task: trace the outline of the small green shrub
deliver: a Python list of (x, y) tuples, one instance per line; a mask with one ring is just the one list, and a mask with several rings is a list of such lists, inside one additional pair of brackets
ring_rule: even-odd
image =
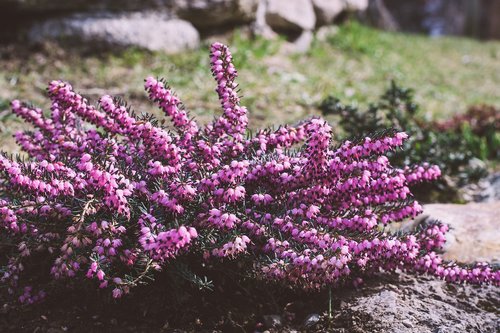
[[(486, 167), (476, 166), (471, 162), (475, 157), (482, 160), (499, 158), (499, 111), (491, 107), (473, 107), (466, 114), (457, 116), (446, 122), (425, 122), (418, 114), (419, 107), (414, 101), (414, 95), (411, 89), (402, 88), (392, 81), (390, 86), (377, 102), (369, 104), (365, 111), (355, 106), (344, 105), (338, 98), (329, 95), (319, 106), (324, 115), (335, 115), (340, 116), (339, 123), (345, 137), (360, 136), (390, 127), (406, 131), (411, 137), (406, 143), (405, 154), (398, 151), (392, 153), (390, 159), (393, 165), (400, 166), (425, 160), (440, 167), (445, 175), (450, 176), (432, 185), (435, 190), (444, 191), (435, 198), (442, 200), (457, 200), (454, 186), (474, 182), (487, 174)], [(428, 187), (422, 191), (428, 197)], [(414, 189), (418, 196), (418, 189)], [(426, 200), (425, 196), (419, 200)]]
[(462, 135), (466, 141), (469, 149), (476, 156), (485, 159), (500, 160), (500, 109), (490, 105), (482, 105), (471, 106), (465, 113), (456, 115), (448, 120), (434, 123), (433, 126), (442, 131), (451, 131)]

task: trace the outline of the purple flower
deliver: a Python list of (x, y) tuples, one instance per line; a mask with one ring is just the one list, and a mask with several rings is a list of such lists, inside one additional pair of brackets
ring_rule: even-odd
[(150, 116), (138, 116), (110, 95), (101, 96), (96, 107), (74, 91), (70, 84), (53, 80), (47, 88), (51, 103), (50, 115), (16, 100), (12, 102), (13, 112), (33, 126), (35, 130), (16, 133), (15, 139), (30, 158), (21, 161), (4, 154), (0, 155), (0, 224), (2, 232), (18, 247), (9, 247), (9, 259), (1, 278), (23, 303), (42, 300), (44, 294), (20, 286), (20, 277), (31, 262), (28, 258), (34, 253), (43, 253), (50, 266), (36, 272), (51, 274), (54, 279), (89, 279), (99, 287), (112, 290), (113, 297), (118, 298), (151, 275), (187, 254), (194, 266), (210, 259), (214, 265), (246, 256), (252, 259), (251, 268), (262, 277), (311, 290), (350, 281), (359, 286), (363, 276), (375, 271), (401, 269), (418, 273), (429, 273), (451, 282), (500, 284), (500, 272), (483, 262), (470, 267), (445, 262), (437, 253), (444, 245), (447, 226), (434, 222), (411, 234), (380, 233), (381, 226), (419, 215), (423, 208), (414, 200), (409, 188), (411, 183), (434, 180), (440, 176), (440, 168), (426, 163), (401, 169), (391, 167), (385, 154), (401, 147), (408, 135), (392, 131), (335, 145), (332, 129), (324, 119), (312, 118), (297, 125), (257, 131), (254, 135), (249, 135), (247, 112), (238, 95), (237, 73), (228, 47), (216, 42), (211, 48), (210, 61), (222, 112), (211, 124), (203, 127), (190, 117), (180, 100), (162, 80), (147, 78), (144, 86), (148, 96), (172, 122), (172, 131)]

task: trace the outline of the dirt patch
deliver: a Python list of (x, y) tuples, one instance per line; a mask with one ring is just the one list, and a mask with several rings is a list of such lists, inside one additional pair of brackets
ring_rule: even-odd
[[(175, 294), (161, 280), (148, 287), (137, 290), (134, 295), (117, 302), (84, 288), (61, 291), (53, 295), (42, 304), (33, 306), (4, 305), (0, 311), (0, 332), (219, 332), (291, 332), (295, 331), (330, 332), (497, 332), (500, 327), (500, 288), (491, 286), (450, 285), (430, 277), (423, 276), (417, 277), (404, 274), (398, 275), (379, 275), (368, 280), (361, 289), (345, 288), (334, 290), (332, 320), (327, 317), (327, 292), (308, 294), (286, 291), (271, 285), (261, 285), (248, 289), (236, 283), (226, 285), (225, 289), (218, 288), (211, 292), (199, 292), (181, 295), (179, 289)], [(272, 323), (279, 327), (268, 327)]]

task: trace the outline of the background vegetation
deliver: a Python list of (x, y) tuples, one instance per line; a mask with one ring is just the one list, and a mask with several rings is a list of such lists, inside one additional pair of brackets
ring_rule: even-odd
[[(497, 69), (500, 58), (500, 42), (483, 42), (462, 38), (441, 37), (436, 40), (425, 36), (383, 32), (354, 23), (348, 23), (314, 41), (310, 50), (304, 54), (294, 54), (281, 47), (285, 42), (281, 40), (272, 41), (249, 38), (243, 29), (231, 35), (214, 38), (228, 43), (234, 52), (241, 78), (239, 82), (244, 93), (243, 103), (250, 108), (253, 128), (285, 122), (292, 123), (313, 114), (320, 114), (317, 105), (328, 95), (332, 94), (347, 104), (359, 103), (363, 106), (377, 99), (394, 78), (401, 86), (415, 89), (415, 102), (420, 105), (420, 116), (425, 119), (443, 119), (466, 110), (468, 106), (481, 103), (500, 105), (500, 96), (497, 89), (500, 84), (500, 73)], [(207, 71), (209, 59), (206, 54), (210, 40), (201, 49), (174, 56), (131, 49), (123, 51), (95, 53), (85, 49), (67, 49), (54, 45), (47, 45), (41, 49), (32, 50), (27, 47), (3, 47), (0, 51), (0, 109), (6, 110), (11, 99), (29, 100), (39, 106), (47, 108), (45, 88), (48, 81), (55, 79), (67, 80), (80, 92), (95, 101), (104, 92), (122, 96), (138, 111), (155, 111), (142, 89), (142, 79), (151, 74), (167, 79), (187, 106), (197, 117), (208, 122), (218, 110), (218, 102), (213, 92), (213, 82)], [(8, 112), (2, 111), (0, 142), (4, 150), (16, 150), (10, 135), (21, 126)]]

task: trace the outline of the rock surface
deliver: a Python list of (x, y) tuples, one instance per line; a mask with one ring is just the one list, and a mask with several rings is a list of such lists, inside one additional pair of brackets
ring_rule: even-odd
[(48, 39), (61, 39), (78, 42), (94, 42), (102, 45), (123, 47), (128, 46), (135, 46), (154, 51), (164, 51), (168, 53), (173, 53), (198, 47), (200, 38), (197, 30), (188, 22), (177, 19), (170, 19), (163, 15), (152, 13), (130, 13), (132, 14), (106, 15), (75, 15), (67, 18), (50, 20), (34, 26), (29, 33), (29, 39), (33, 42), (38, 42)]
[(477, 261), (484, 261), (500, 263), (500, 201), (488, 203), (471, 203), (463, 205), (455, 204), (430, 204), (424, 206), (424, 215), (430, 218), (439, 220), (451, 227), (446, 240), (444, 258), (448, 260), (455, 260), (459, 262), (470, 263)]
[(345, 9), (348, 11), (364, 11), (368, 8), (369, 2), (369, 0), (344, 0), (345, 4)]
[(253, 32), (257, 35), (261, 36), (267, 39), (272, 39), (277, 38), (278, 34), (272, 30), (272, 28), (267, 24), (266, 19), (267, 4), (267, 0), (260, 0), (256, 12), (256, 16), (255, 21), (253, 24)]
[(368, 281), (366, 285), (357, 293), (353, 293), (347, 297), (340, 295), (335, 298), (340, 299), (340, 308), (334, 312), (333, 327), (327, 330), (330, 332), (389, 332), (408, 333), (412, 332), (427, 333), (457, 333), (468, 332), (495, 333), (500, 329), (500, 288), (491, 286), (452, 285), (430, 277), (415, 277), (402, 274), (398, 276), (389, 276), (381, 280)]
[(313, 6), (310, 0), (295, 0), (291, 1), (287, 0), (267, 0), (266, 12), (265, 16), (267, 24), (275, 30), (288, 31), (294, 31), (311, 30), (315, 27), (316, 19)]
[(327, 25), (333, 23), (334, 19), (345, 9), (345, 4), (343, 0), (312, 0), (312, 2), (316, 16), (317, 21), (317, 25)]
[[(493, 0), (439, 0), (417, 1), (382, 0), (70, 0), (0, 0), (0, 41), (23, 41), (27, 26), (31, 26), (35, 20), (61, 18), (67, 18), (72, 15), (85, 13), (94, 15), (108, 13), (138, 12), (153, 11), (166, 12), (175, 17), (183, 19), (193, 24), (203, 36), (213, 33), (223, 32), (235, 26), (246, 25), (254, 25), (256, 33), (271, 38), (276, 36), (270, 27), (288, 35), (290, 31), (296, 32), (298, 36), (302, 30), (308, 31), (321, 26), (330, 24), (343, 12), (355, 12), (368, 23), (387, 30), (398, 30), (436, 34), (463, 34), (476, 37), (493, 38), (500, 38), (500, 22), (497, 18), (500, 13), (500, 2)], [(271, 11), (260, 14), (270, 19), (260, 25), (258, 8), (268, 7)]]
[(263, 318), (264, 324), (266, 328), (278, 328), (282, 326), (283, 324), (283, 320), (281, 316), (279, 315), (264, 315)]
[(488, 181), (491, 185), (491, 201), (495, 200), (499, 200), (500, 202), (500, 173), (496, 173), (488, 177)]
[(314, 38), (314, 35), (312, 31), (306, 30), (308, 31), (304, 31), (292, 42), (287, 43), (283, 45), (282, 44), (282, 49), (285, 54), (288, 53), (304, 53), (308, 51), (309, 50)]
[(319, 314), (311, 314), (307, 316), (302, 325), (304, 328), (309, 329), (317, 325), (321, 318)]
[(468, 184), (458, 190), (464, 200), (468, 202), (487, 202), (500, 201), (500, 173), (494, 173), (487, 177), (480, 180), (476, 183)]
[(176, 0), (175, 11), (179, 17), (188, 21), (200, 28), (211, 28), (219, 26), (235, 24), (243, 24), (251, 22), (255, 19), (258, 4), (258, 0)]
[(40, 13), (53, 12), (88, 11), (115, 10), (119, 11), (130, 10), (138, 10), (152, 8), (160, 8), (171, 7), (177, 0), (93, 0), (16, 0), (0, 0), (0, 6), (8, 10), (13, 10), (25, 12)]

